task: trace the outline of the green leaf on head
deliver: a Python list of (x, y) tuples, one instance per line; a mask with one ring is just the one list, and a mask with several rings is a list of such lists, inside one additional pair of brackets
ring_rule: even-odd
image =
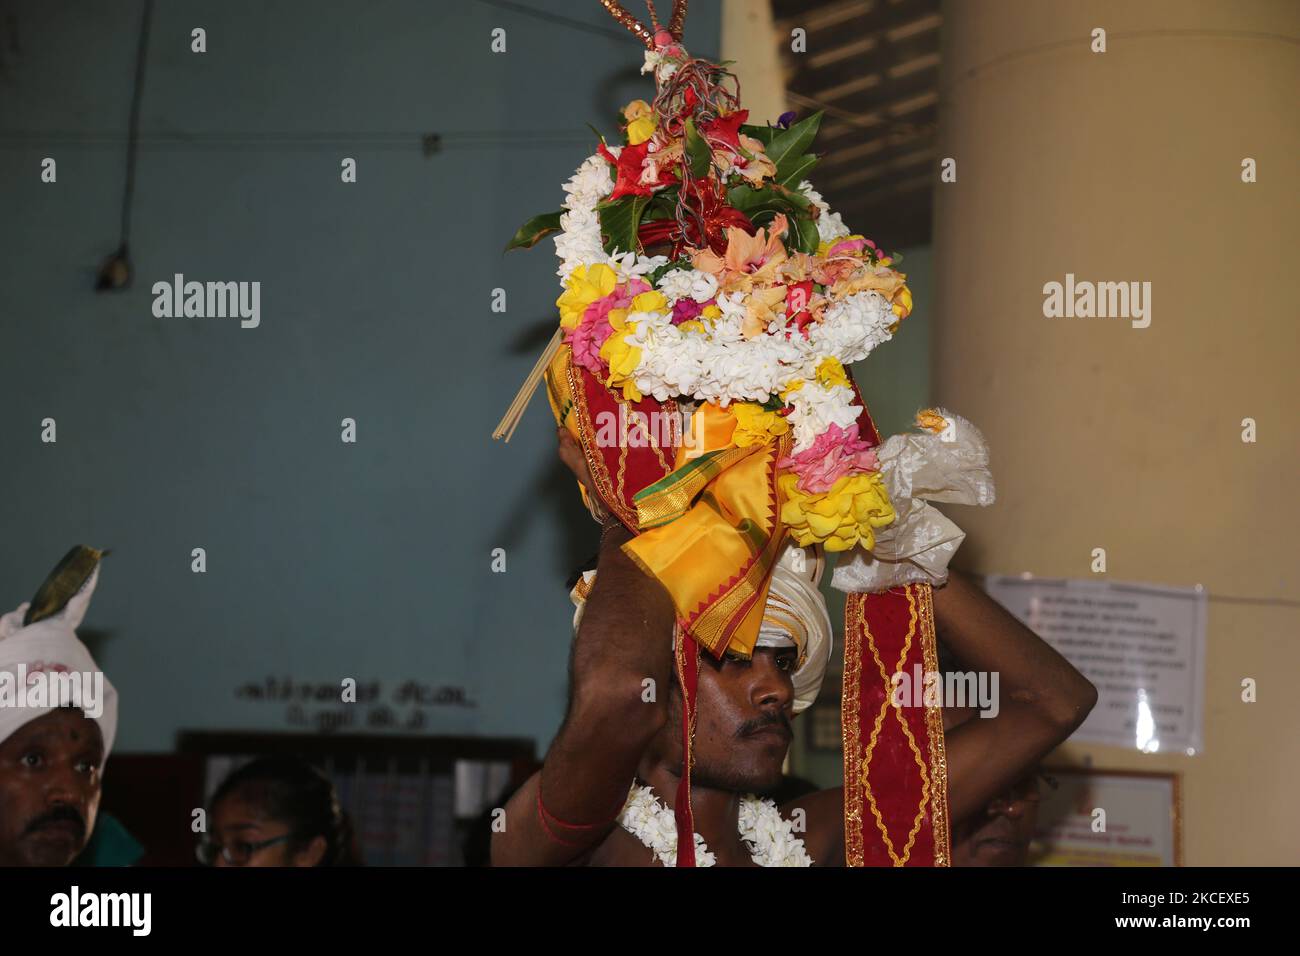
[(799, 218), (790, 220), (790, 228), (785, 241), (788, 249), (794, 252), (813, 254), (817, 251), (820, 239), (816, 223), (812, 218)]
[(820, 160), (820, 156), (810, 153), (806, 153), (796, 159), (791, 161), (783, 173), (779, 168), (776, 179), (778, 183), (792, 189), (797, 189), (798, 185), (807, 178), (807, 174), (815, 167)]
[(685, 124), (685, 148), (693, 178), (700, 179), (707, 174), (712, 162), (712, 149), (697, 130), (693, 119), (688, 119)]
[(639, 249), (638, 232), (642, 215), (650, 200), (650, 196), (633, 195), (622, 197), (618, 200), (601, 202), (596, 206), (600, 225), (603, 248), (608, 255), (617, 252), (635, 252)]
[(777, 168), (776, 178), (778, 182), (784, 183), (793, 168), (799, 165), (817, 133), (823, 113), (818, 111), (777, 134), (767, 146), (767, 155)]
[(504, 251), (508, 251), (518, 248), (530, 248), (543, 238), (551, 233), (560, 231), (561, 227), (560, 220), (562, 211), (535, 216), (522, 225), (507, 245)]
[(745, 135), (762, 143), (766, 149), (770, 144), (775, 136), (784, 131), (777, 127), (765, 126), (743, 125), (740, 128), (740, 132)]

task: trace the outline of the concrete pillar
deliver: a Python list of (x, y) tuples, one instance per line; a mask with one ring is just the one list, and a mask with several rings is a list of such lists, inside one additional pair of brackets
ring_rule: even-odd
[[(1300, 245), (1300, 131), (1294, 104), (1300, 84), (1300, 5), (1286, 0), (1224, 3), (1207, 0), (1099, 0), (1086, 4), (1024, 0), (943, 3), (940, 156), (957, 160), (957, 182), (937, 185), (933, 381), (936, 399), (979, 425), (990, 442), (999, 500), (993, 508), (950, 510), (969, 535), (956, 564), (981, 572), (1088, 578), (1092, 549), (1106, 548), (1109, 578), (1208, 588), (1209, 609), (1204, 751), (1195, 757), (1068, 745), (1065, 756), (1109, 767), (1183, 772), (1186, 864), (1293, 864), (1300, 837), (1295, 795), (1300, 788), (1300, 508), (1297, 504), (1300, 357), (1295, 257)], [(1044, 317), (1044, 284), (1068, 280), (1150, 283), (1150, 319)], [(1258, 680), (1258, 703), (1241, 702), (1241, 681)], [(1246, 417), (1257, 422), (1257, 443), (1241, 440)], [(1245, 159), (1257, 162), (1257, 183), (1241, 181)], [(1105, 53), (1091, 51), (1096, 28), (1105, 29)]]
[(734, 61), (730, 68), (736, 75), (740, 83), (742, 106), (749, 110), (749, 122), (756, 125), (772, 124), (787, 109), (783, 76), (774, 31), (770, 0), (723, 0), (721, 38), (721, 59)]

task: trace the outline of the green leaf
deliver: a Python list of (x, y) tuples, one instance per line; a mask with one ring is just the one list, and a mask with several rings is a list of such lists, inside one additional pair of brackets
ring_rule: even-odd
[(688, 119), (685, 125), (685, 149), (690, 161), (691, 176), (696, 179), (701, 179), (707, 174), (712, 162), (712, 150), (704, 139), (699, 133), (692, 118)]
[(816, 252), (820, 241), (816, 222), (810, 218), (799, 218), (791, 221), (790, 228), (786, 238), (786, 245), (791, 251), (812, 254)]
[(784, 174), (778, 169), (777, 182), (796, 190), (799, 183), (807, 178), (807, 174), (815, 167), (820, 160), (818, 155), (807, 153), (790, 162)]
[(676, 214), (679, 190), (679, 186), (673, 185), (657, 191), (652, 196), (644, 216), (645, 220), (658, 220), (672, 218)]
[(747, 184), (741, 184), (727, 189), (727, 203), (750, 216), (752, 221), (754, 214), (783, 212), (790, 216), (809, 209), (810, 201), (801, 193), (777, 184), (767, 184), (757, 189)]
[(517, 248), (530, 248), (546, 236), (561, 229), (560, 219), (563, 212), (556, 212), (535, 216), (522, 225), (505, 248), (505, 252)]
[(773, 394), (762, 404), (762, 408), (766, 411), (771, 412), (777, 412), (785, 407), (785, 403), (781, 398), (779, 394)]
[(649, 201), (649, 196), (634, 195), (624, 197), (612, 202), (598, 203), (597, 208), (604, 250), (608, 253), (636, 251), (639, 247), (637, 236), (642, 214)]
[(796, 164), (807, 151), (817, 133), (823, 113), (818, 111), (786, 129), (775, 136), (767, 147), (767, 155), (777, 167), (776, 181), (783, 182), (791, 167)]
[(70, 600), (78, 594), (87, 582), (107, 552), (77, 544), (66, 554), (49, 574), (32, 599), (23, 618), (24, 627), (54, 616), (65, 608)]
[(762, 142), (765, 148), (769, 146), (775, 136), (783, 131), (779, 128), (768, 126), (741, 125), (740, 132), (745, 135)]

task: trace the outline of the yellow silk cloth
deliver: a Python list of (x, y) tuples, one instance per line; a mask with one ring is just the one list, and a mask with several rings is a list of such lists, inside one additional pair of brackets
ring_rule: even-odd
[[(676, 447), (603, 447), (597, 437), (602, 417), (618, 407), (615, 397), (571, 361), (571, 348), (562, 347), (547, 372), (548, 397), (557, 421), (580, 441), (596, 488), (583, 490), (584, 500), (593, 492), (639, 536), (623, 546), (626, 553), (667, 589), (685, 631), (717, 658), (728, 650), (749, 657), (758, 638), (771, 574), (785, 536), (776, 484), (775, 460), (789, 453), (790, 433), (767, 443), (738, 448), (731, 445), (736, 422), (730, 410), (703, 404), (679, 432)], [(661, 467), (637, 467), (661, 460)], [(660, 408), (677, 410), (672, 402)]]
[(758, 638), (771, 575), (784, 534), (775, 482), (775, 461), (789, 450), (775, 441), (738, 448), (731, 445), (736, 420), (729, 411), (707, 403), (693, 413), (684, 443), (678, 447), (673, 473), (635, 495), (640, 534), (624, 546), (624, 551), (666, 588), (688, 633), (716, 657), (728, 650), (749, 657)]

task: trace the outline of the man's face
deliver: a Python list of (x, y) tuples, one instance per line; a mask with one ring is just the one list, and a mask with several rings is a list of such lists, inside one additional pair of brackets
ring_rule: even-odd
[(98, 724), (73, 708), (63, 708), (29, 722), (0, 744), (0, 866), (67, 866), (82, 851), (93, 829), (101, 795), (102, 736)]
[(1022, 866), (1026, 864), (1029, 845), (1035, 829), (1041, 796), (1038, 788), (1037, 769), (1027, 774), (1006, 793), (990, 801), (985, 812), (955, 826), (952, 838), (952, 865), (978, 867)]
[[(756, 648), (750, 662), (729, 655), (719, 662), (706, 652), (701, 654), (692, 784), (739, 792), (765, 793), (779, 785), (782, 777), (782, 766), (792, 738), (793, 694), (791, 675), (797, 663), (797, 649), (791, 648)], [(676, 746), (676, 760), (680, 765), (681, 715), (680, 696), (675, 692), (671, 701), (669, 729)]]

